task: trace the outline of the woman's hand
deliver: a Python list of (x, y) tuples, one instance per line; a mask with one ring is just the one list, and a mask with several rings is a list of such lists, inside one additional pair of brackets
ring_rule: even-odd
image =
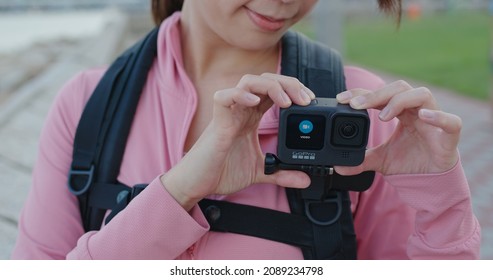
[(281, 171), (271, 175), (264, 175), (264, 156), (260, 147), (257, 131), (261, 119), (264, 113), (274, 104), (284, 108), (294, 103), (307, 106), (316, 95), (294, 78), (273, 74), (258, 75), (245, 75), (235, 87), (216, 92), (214, 96), (214, 104), (212, 120), (201, 136), (180, 163), (163, 176), (161, 180), (170, 193), (185, 209), (189, 210), (201, 199), (212, 194), (230, 194), (256, 183), (271, 183), (287, 187), (300, 188), (307, 187), (310, 183), (309, 177), (301, 171)]
[(380, 110), (379, 118), (383, 121), (389, 121), (397, 117), (399, 122), (392, 136), (380, 146), (367, 150), (364, 162), (358, 167), (337, 167), (336, 171), (342, 175), (350, 175), (357, 174), (363, 171), (372, 170), (379, 172), (385, 175), (404, 174), (423, 174), (444, 172), (452, 168), (457, 163), (459, 156), (457, 148), (460, 136), (461, 126), (461, 119), (457, 116), (440, 111), (433, 96), (427, 88), (414, 88), (404, 81), (396, 81), (374, 92), (361, 89), (356, 89), (341, 93), (336, 97), (340, 103), (347, 104), (356, 109), (368, 109), (372, 108)]

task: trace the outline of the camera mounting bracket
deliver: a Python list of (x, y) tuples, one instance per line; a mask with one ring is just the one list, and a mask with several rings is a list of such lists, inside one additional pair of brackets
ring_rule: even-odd
[(335, 173), (333, 167), (329, 166), (306, 165), (290, 164), (284, 163), (275, 155), (267, 152), (265, 159), (264, 174), (268, 175), (273, 174), (279, 170), (296, 170), (304, 172), (310, 176), (311, 182), (310, 186), (307, 188), (302, 190), (302, 199), (319, 200), (324, 200), (328, 192), (334, 188), (332, 179)]
[(318, 199), (323, 198), (323, 195), (332, 190), (340, 191), (345, 190), (349, 191), (362, 192), (367, 190), (373, 184), (375, 173), (374, 171), (366, 171), (356, 175), (348, 176), (343, 176), (335, 172), (333, 166), (314, 165), (302, 164), (290, 164), (283, 162), (275, 155), (271, 153), (267, 153), (264, 162), (264, 174), (273, 174), (280, 170), (296, 170), (304, 172), (311, 177), (312, 183), (308, 189), (310, 189), (309, 194), (306, 194), (307, 197)]
[[(279, 170), (296, 170), (304, 172), (310, 176), (311, 182), (309, 187), (299, 191), (301, 198), (304, 202), (304, 212), (309, 220), (318, 225), (323, 226), (329, 226), (339, 220), (342, 212), (342, 201), (341, 190), (337, 190), (333, 188), (333, 179), (335, 174), (333, 167), (329, 166), (302, 165), (292, 164), (288, 164), (281, 162), (279, 158), (275, 155), (267, 152), (265, 159), (264, 173), (268, 175), (276, 172)], [(313, 213), (313, 209), (325, 204), (326, 205), (332, 205), (332, 208), (335, 207), (335, 211), (331, 214), (326, 212), (323, 218)]]
[[(306, 215), (313, 223), (324, 226), (329, 225), (338, 220), (341, 214), (342, 194), (348, 191), (362, 192), (367, 190), (373, 183), (375, 175), (375, 171), (366, 171), (356, 175), (348, 176), (343, 176), (335, 172), (333, 166), (308, 165), (304, 164), (288, 164), (283, 162), (275, 155), (271, 153), (267, 153), (264, 162), (264, 174), (269, 175), (281, 170), (296, 170), (304, 172), (310, 176), (311, 182), (309, 187), (299, 191), (301, 199), (305, 200), (304, 207), (304, 211)], [(314, 209), (324, 204), (328, 205), (336, 206), (335, 217), (322, 219), (316, 217)]]

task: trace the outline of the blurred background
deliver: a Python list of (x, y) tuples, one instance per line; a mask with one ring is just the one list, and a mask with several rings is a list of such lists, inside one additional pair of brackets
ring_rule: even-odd
[[(432, 90), (443, 110), (459, 115), (463, 120), (463, 130), (460, 148), (464, 168), (469, 179), (473, 200), (473, 208), (483, 228), (482, 259), (493, 259), (493, 171), (493, 51), (492, 46), (493, 0), (403, 0), (404, 7), (400, 23), (393, 17), (379, 12), (375, 1), (361, 0), (320, 0), (311, 15), (294, 28), (338, 50), (343, 56), (346, 63), (366, 68), (380, 75), (387, 82), (403, 78), (415, 86), (425, 85)], [(148, 0), (0, 0), (0, 259), (8, 259), (15, 240), (19, 213), (30, 186), (30, 176), (36, 156), (39, 134), (52, 100), (63, 83), (78, 72), (88, 68), (109, 64), (115, 57), (153, 27)]]

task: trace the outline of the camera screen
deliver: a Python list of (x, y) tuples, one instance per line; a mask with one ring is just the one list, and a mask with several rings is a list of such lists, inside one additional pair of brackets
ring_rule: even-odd
[(288, 115), (287, 121), (286, 136), (286, 146), (290, 149), (313, 150), (319, 150), (324, 147), (324, 143), (326, 123), (326, 118), (320, 115), (296, 114)]

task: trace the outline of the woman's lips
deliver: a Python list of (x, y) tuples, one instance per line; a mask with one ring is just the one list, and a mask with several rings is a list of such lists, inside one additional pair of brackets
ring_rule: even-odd
[(250, 19), (260, 28), (267, 31), (277, 31), (281, 29), (284, 25), (285, 24), (285, 20), (278, 20), (267, 17), (259, 14), (247, 8), (247, 13)]

